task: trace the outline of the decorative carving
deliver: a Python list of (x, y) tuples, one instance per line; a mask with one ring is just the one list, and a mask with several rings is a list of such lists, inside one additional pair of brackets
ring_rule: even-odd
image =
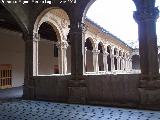
[(143, 10), (139, 11), (135, 11), (133, 16), (137, 23), (138, 22), (147, 20), (151, 19), (149, 20), (157, 20), (159, 16), (159, 11), (157, 7), (155, 7), (151, 9), (144, 8)]
[(61, 24), (62, 28), (66, 28), (67, 26), (67, 20), (63, 19), (61, 19)]
[(57, 42), (57, 44), (56, 44), (58, 48), (67, 49), (68, 45), (69, 46), (67, 42), (65, 41), (61, 42)]

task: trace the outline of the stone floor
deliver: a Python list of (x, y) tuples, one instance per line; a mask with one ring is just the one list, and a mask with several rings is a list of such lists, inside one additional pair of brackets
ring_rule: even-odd
[(160, 112), (156, 111), (137, 110), (131, 109), (116, 108), (110, 107), (104, 107), (92, 106), (84, 105), (86, 106), (80, 105), (76, 105), (57, 103), (48, 102), (38, 101), (16, 100), (12, 101), (0, 102), (0, 120), (160, 120)]

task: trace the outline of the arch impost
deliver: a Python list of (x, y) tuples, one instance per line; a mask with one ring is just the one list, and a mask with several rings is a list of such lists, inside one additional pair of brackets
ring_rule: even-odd
[(62, 41), (64, 42), (57, 42), (56, 44), (58, 48), (67, 49), (67, 48), (69, 45), (67, 41)]

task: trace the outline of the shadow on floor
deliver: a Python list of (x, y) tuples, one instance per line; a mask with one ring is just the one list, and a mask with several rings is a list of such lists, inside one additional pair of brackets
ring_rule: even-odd
[(17, 99), (21, 99), (23, 95), (23, 87), (22, 86), (20, 87), (5, 89), (0, 89), (0, 101), (4, 100)]

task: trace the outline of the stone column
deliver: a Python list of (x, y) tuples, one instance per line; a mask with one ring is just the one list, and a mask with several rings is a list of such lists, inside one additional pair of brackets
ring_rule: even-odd
[(80, 17), (79, 12), (77, 12), (78, 7), (76, 7), (71, 15), (74, 15), (70, 17), (70, 31), (68, 37), (68, 38), (71, 43), (71, 77), (69, 81), (68, 82), (68, 94), (69, 92), (68, 101), (70, 103), (76, 103), (81, 104), (86, 102), (86, 83), (83, 76), (83, 69), (84, 65), (83, 60), (84, 50), (81, 48), (84, 48), (84, 43), (83, 43), (85, 40), (84, 34), (85, 36), (85, 28), (84, 24), (79, 21), (81, 21), (79, 17)]
[(141, 74), (140, 83), (139, 89), (141, 97), (141, 105), (144, 107), (160, 107), (160, 81), (158, 67), (158, 61), (157, 57), (158, 51), (157, 44), (156, 25), (156, 21), (159, 15), (159, 11), (158, 8), (155, 7), (155, 0), (146, 0), (144, 3), (144, 0), (134, 0), (135, 3), (138, 11), (134, 12), (134, 17), (137, 23), (138, 23), (139, 41), (139, 45), (140, 61)]
[(33, 35), (31, 32), (31, 34), (24, 34), (24, 37), (23, 35), (25, 42), (25, 67), (24, 82), (23, 97), (26, 99), (35, 99), (35, 82), (33, 78), (33, 76), (36, 76), (37, 74), (37, 69), (36, 66), (34, 70), (33, 68), (33, 65), (36, 64), (38, 64), (36, 60), (37, 58), (37, 41), (38, 40), (33, 40), (33, 36), (37, 39), (37, 34)]
[(86, 59), (87, 51), (87, 47), (84, 47), (84, 72), (88, 72), (86, 70), (87, 65), (86, 67)]
[(111, 71), (112, 73), (115, 69), (114, 60), (114, 47), (111, 47), (110, 53), (111, 63)]
[(128, 58), (126, 58), (125, 62), (126, 60), (126, 66), (125, 64), (126, 69), (124, 70), (128, 71)]
[(124, 71), (124, 58), (122, 56), (121, 61), (121, 70)]
[(120, 55), (119, 58), (120, 62), (119, 65), (120, 63), (119, 68), (120, 72), (122, 69), (122, 63), (121, 65), (122, 61), (122, 57)]
[(66, 53), (68, 45), (67, 41), (61, 41), (63, 42), (59, 42), (57, 43), (58, 51), (58, 55), (59, 53), (58, 57), (59, 65), (59, 69), (61, 74), (67, 74), (67, 58)]
[(100, 52), (99, 50), (95, 49), (91, 52), (93, 52), (93, 61), (94, 71), (97, 75), (99, 71), (98, 55)]
[(129, 62), (129, 69), (132, 70), (132, 59), (130, 57)]
[(33, 63), (34, 61), (33, 68), (33, 74), (34, 76), (38, 76), (38, 65), (39, 67), (38, 58), (38, 47), (39, 45), (38, 44), (40, 40), (40, 35), (37, 33), (34, 34), (33, 43)]
[(126, 71), (126, 60), (125, 56), (123, 60), (124, 62), (123, 63), (124, 69), (122, 70)]
[(117, 69), (119, 72), (120, 68), (120, 56), (117, 56)]
[(107, 51), (104, 51), (103, 54), (103, 61), (104, 67), (104, 71), (108, 72), (108, 67), (107, 58), (109, 54)]

